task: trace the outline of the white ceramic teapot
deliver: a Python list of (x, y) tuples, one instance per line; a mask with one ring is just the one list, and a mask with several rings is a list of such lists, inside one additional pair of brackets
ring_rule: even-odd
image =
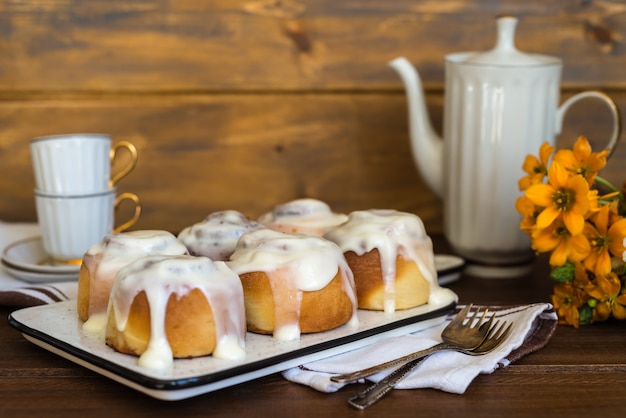
[(527, 270), (531, 256), (529, 238), (519, 230), (520, 216), (515, 208), (515, 201), (519, 195), (518, 181), (523, 175), (521, 167), (527, 154), (537, 155), (541, 144), (546, 141), (554, 144), (556, 135), (560, 133), (564, 114), (573, 103), (584, 98), (596, 98), (607, 104), (614, 118), (614, 128), (607, 146), (612, 151), (619, 139), (621, 126), (618, 108), (610, 98), (601, 92), (589, 91), (577, 94), (559, 106), (561, 60), (555, 57), (519, 52), (514, 45), (514, 34), (517, 18), (502, 17), (498, 19), (498, 38), (495, 48), (486, 52), (457, 53), (446, 56), (445, 63), (446, 80), (443, 141), (434, 131), (429, 121), (419, 75), (405, 58), (397, 58), (388, 64), (400, 74), (405, 86), (408, 99), (411, 143), (415, 161), (426, 183), (444, 200), (444, 232), (454, 251), (466, 258), (470, 266), (478, 266), (471, 273), (484, 276), (518, 275)]

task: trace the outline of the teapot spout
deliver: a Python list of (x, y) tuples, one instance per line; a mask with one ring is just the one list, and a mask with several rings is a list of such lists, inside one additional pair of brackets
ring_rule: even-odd
[(427, 185), (441, 198), (443, 194), (443, 142), (432, 127), (426, 106), (425, 99), (420, 77), (411, 63), (404, 56), (393, 60), (388, 63), (400, 76), (404, 84), (408, 102), (409, 128), (411, 143), (412, 154), (418, 169)]

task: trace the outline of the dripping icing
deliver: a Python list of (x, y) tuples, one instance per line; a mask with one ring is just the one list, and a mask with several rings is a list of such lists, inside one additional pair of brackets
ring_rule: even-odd
[(350, 299), (353, 307), (353, 313), (350, 323), (356, 324), (356, 295), (353, 277), (341, 250), (336, 244), (317, 236), (301, 234), (289, 234), (269, 229), (262, 229), (242, 235), (228, 265), (238, 274), (254, 272), (264, 272), (267, 276), (274, 294), (275, 321), (274, 338), (285, 340), (297, 339), (300, 335), (299, 321), (302, 292), (320, 290), (329, 284), (340, 271), (342, 281), (342, 288)]
[[(89, 287), (90, 291), (89, 310), (89, 316), (106, 313), (110, 292), (115, 276), (120, 269), (137, 258), (150, 254), (179, 255), (188, 253), (186, 247), (172, 234), (166, 231), (154, 230), (140, 230), (115, 234), (107, 234), (101, 242), (89, 248), (83, 258), (83, 262), (89, 273)], [(88, 330), (94, 331), (100, 321), (96, 319), (86, 326)]]
[(184, 296), (193, 289), (199, 289), (205, 296), (211, 307), (215, 319), (216, 347), (213, 353), (214, 358), (236, 359), (245, 356), (245, 314), (243, 306), (243, 291), (239, 277), (222, 262), (214, 262), (206, 257), (153, 255), (140, 258), (120, 270), (114, 283), (108, 309), (113, 309), (117, 328), (120, 332), (125, 329), (131, 305), (136, 295), (144, 291), (148, 300), (151, 322), (150, 338), (146, 351), (139, 356), (138, 364), (142, 367), (153, 369), (162, 369), (168, 367), (173, 363), (172, 354), (165, 332), (165, 318), (167, 305), (170, 295)]
[(344, 252), (353, 251), (356, 255), (360, 256), (375, 249), (379, 251), (384, 289), (384, 312), (395, 312), (395, 292), (396, 260), (398, 256), (415, 263), (430, 286), (430, 296), (438, 297), (440, 290), (437, 280), (437, 276), (432, 247), (432, 242), (426, 233), (423, 223), (420, 218), (415, 215), (394, 210), (376, 209), (362, 211), (355, 211), (351, 213), (345, 223), (329, 230), (324, 237), (336, 243)]

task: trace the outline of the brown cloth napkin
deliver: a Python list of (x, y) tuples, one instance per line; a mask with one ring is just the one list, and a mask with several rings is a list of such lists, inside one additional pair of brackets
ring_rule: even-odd
[[(75, 299), (77, 292), (77, 281), (65, 281), (42, 283), (30, 283), (11, 276), (5, 268), (0, 264), (0, 306), (19, 307), (27, 307), (58, 302), (66, 300)], [(22, 239), (39, 235), (39, 229), (37, 224), (33, 223), (12, 223), (0, 221), (0, 253), (3, 252), (7, 245)]]

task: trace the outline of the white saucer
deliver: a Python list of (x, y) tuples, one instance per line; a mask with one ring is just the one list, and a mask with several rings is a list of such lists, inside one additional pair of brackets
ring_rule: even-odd
[(497, 266), (468, 263), (465, 270), (468, 275), (486, 279), (509, 279), (521, 277), (531, 273), (534, 268), (534, 264), (529, 262), (520, 264)]
[(70, 274), (77, 275), (81, 265), (56, 265), (51, 263), (50, 257), (44, 250), (41, 236), (23, 239), (15, 242), (7, 246), (3, 252), (1, 260), (7, 269), (18, 270), (33, 273), (61, 275), (62, 274), (68, 275)]
[(10, 275), (18, 279), (31, 283), (52, 283), (64, 281), (76, 281), (78, 278), (78, 273), (42, 273), (19, 269), (13, 267), (3, 262), (0, 264)]
[(438, 275), (438, 284), (443, 285), (457, 281), (460, 277), (465, 265), (465, 261), (463, 258), (452, 255), (444, 254), (435, 254), (435, 263)]

